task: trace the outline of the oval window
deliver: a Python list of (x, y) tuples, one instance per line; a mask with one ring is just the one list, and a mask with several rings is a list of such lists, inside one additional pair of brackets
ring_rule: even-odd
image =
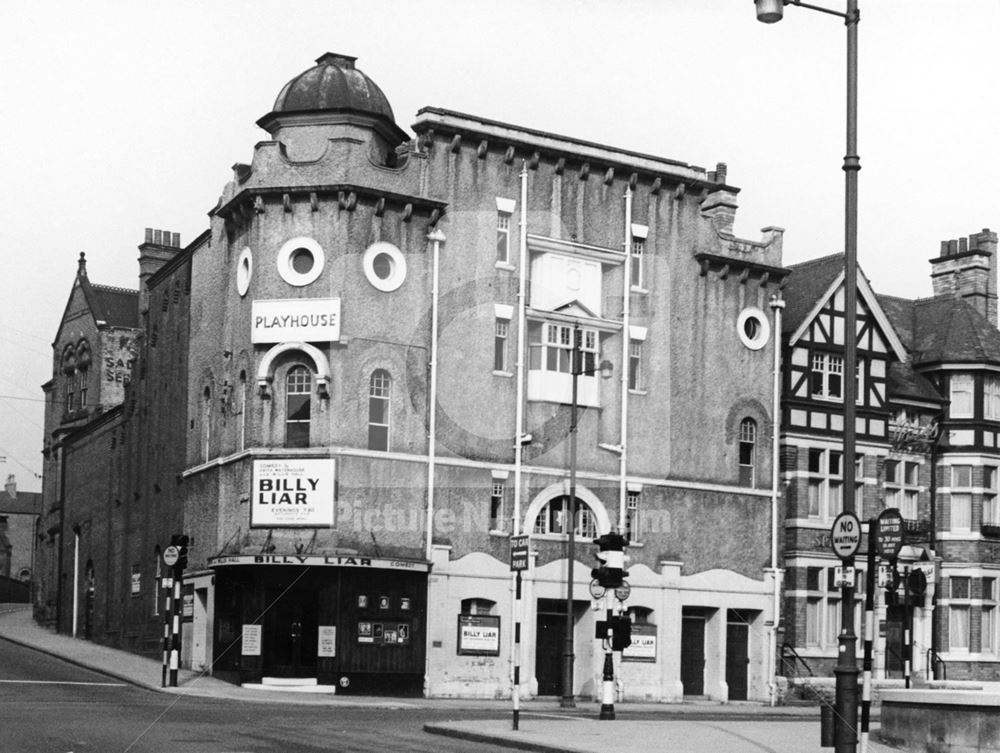
[(385, 242), (378, 242), (369, 247), (364, 253), (362, 261), (367, 280), (376, 288), (384, 292), (390, 292), (399, 288), (405, 280), (406, 272), (406, 261), (401, 251), (395, 245)]
[(737, 332), (744, 345), (753, 350), (758, 350), (764, 347), (768, 341), (770, 334), (770, 326), (765, 314), (761, 309), (754, 307), (748, 307), (740, 313), (737, 323)]
[(325, 261), (325, 256), (322, 248), (313, 238), (297, 237), (286, 242), (279, 251), (276, 261), (279, 273), (284, 280), (293, 286), (303, 286), (314, 282), (322, 273)]
[(236, 279), (238, 292), (240, 296), (245, 296), (248, 291), (253, 271), (253, 263), (252, 252), (250, 248), (245, 248), (241, 253), (237, 263)]

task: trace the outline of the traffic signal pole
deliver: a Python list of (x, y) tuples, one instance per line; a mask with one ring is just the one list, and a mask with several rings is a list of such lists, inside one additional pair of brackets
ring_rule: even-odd
[(615, 618), (613, 604), (615, 598), (614, 589), (608, 589), (605, 593), (606, 621), (606, 634), (603, 641), (605, 650), (602, 683), (602, 700), (599, 719), (604, 720), (615, 720), (615, 714), (614, 706), (615, 692), (613, 652)]

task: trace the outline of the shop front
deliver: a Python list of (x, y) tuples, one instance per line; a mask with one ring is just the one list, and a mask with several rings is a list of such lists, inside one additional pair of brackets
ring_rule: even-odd
[(215, 613), (213, 641), (216, 676), (246, 685), (274, 681), (335, 685), (338, 693), (391, 693), (395, 695), (420, 694), (424, 691), (427, 575), (430, 567), (426, 561), (372, 558), (354, 555), (301, 556), (297, 555), (241, 555), (215, 558), (209, 563), (215, 572)]

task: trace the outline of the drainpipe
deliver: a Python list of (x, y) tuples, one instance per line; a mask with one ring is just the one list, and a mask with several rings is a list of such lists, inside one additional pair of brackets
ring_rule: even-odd
[(79, 562), (80, 540), (80, 526), (74, 526), (74, 561), (73, 584), (72, 613), (72, 637), (77, 638), (79, 605)]
[(777, 701), (777, 634), (781, 611), (780, 576), (778, 565), (779, 505), (779, 465), (781, 414), (780, 392), (781, 374), (781, 350), (782, 346), (781, 313), (786, 303), (776, 295), (772, 295), (770, 302), (774, 317), (772, 338), (774, 355), (773, 368), (772, 425), (771, 534), (771, 566), (773, 593), (772, 625), (769, 634), (769, 681), (768, 686), (770, 706), (775, 706)]
[(519, 272), (517, 302), (517, 349), (516, 372), (515, 441), (515, 470), (512, 532), (514, 536), (520, 534), (521, 516), (521, 488), (524, 438), (524, 394), (525, 390), (524, 381), (525, 366), (524, 361), (527, 350), (525, 346), (526, 312), (527, 238), (527, 188), (528, 174), (526, 163), (522, 162), (520, 193), (519, 264)]
[(437, 372), (438, 368), (437, 348), (438, 344), (439, 262), (440, 244), (445, 241), (445, 236), (440, 229), (436, 228), (426, 236), (433, 244), (432, 277), (432, 311), (431, 334), (428, 448), (427, 491), (426, 560), (431, 561), (432, 555), (435, 479), (436, 441)]
[(619, 533), (624, 532), (626, 519), (626, 506), (627, 490), (626, 485), (627, 463), (628, 385), (628, 368), (630, 353), (630, 323), (632, 220), (632, 208), (633, 194), (630, 187), (626, 186), (624, 217), (625, 221), (624, 246), (625, 255), (624, 266), (622, 327), (622, 355), (620, 380), (621, 388), (619, 458), (619, 512), (618, 529)]

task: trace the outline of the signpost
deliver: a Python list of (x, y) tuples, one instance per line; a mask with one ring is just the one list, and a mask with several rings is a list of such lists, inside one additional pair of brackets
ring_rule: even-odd
[(528, 535), (518, 535), (510, 537), (510, 568), (511, 572), (520, 572), (528, 569), (528, 554), (529, 550), (528, 539)]
[(510, 538), (510, 570), (515, 573), (514, 627), (512, 652), (513, 658), (513, 683), (512, 692), (513, 714), (513, 730), (519, 730), (519, 724), (520, 666), (521, 599), (522, 585), (522, 572), (529, 569), (529, 536), (525, 534), (512, 534)]
[(167, 567), (174, 567), (178, 561), (180, 556), (179, 547), (171, 545), (167, 547), (163, 550), (162, 558), (164, 563)]

